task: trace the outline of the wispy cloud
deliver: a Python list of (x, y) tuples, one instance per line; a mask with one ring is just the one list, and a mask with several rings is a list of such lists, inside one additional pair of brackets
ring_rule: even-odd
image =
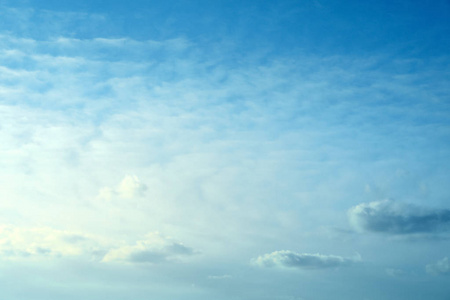
[(360, 261), (361, 259), (359, 255), (353, 258), (347, 258), (339, 256), (318, 254), (302, 253), (298, 253), (286, 250), (281, 250), (260, 256), (252, 260), (252, 263), (261, 267), (286, 267), (304, 269), (320, 269), (335, 268), (343, 266), (347, 266)]
[(389, 268), (385, 269), (386, 274), (392, 277), (401, 277), (406, 275), (407, 273), (407, 272), (401, 269), (393, 268)]
[[(446, 110), (446, 103), (432, 102), (448, 89), (442, 84), (442, 72), (427, 74), (433, 79), (425, 89), (430, 97), (418, 96), (424, 89), (413, 84), (422, 74), (399, 76), (396, 67), (377, 67), (384, 57), (355, 58), (343, 56), (323, 57), (316, 55), (299, 54), (296, 59), (280, 58), (260, 64), (247, 60), (240, 64), (224, 64), (221, 57), (203, 57), (200, 45), (185, 38), (157, 41), (140, 41), (129, 38), (103, 38), (83, 39), (56, 37), (42, 40), (3, 35), (0, 39), (3, 46), (0, 91), (5, 101), (1, 108), (3, 130), (0, 137), (10, 174), (5, 180), (14, 187), (25, 181), (33, 188), (40, 188), (39, 196), (54, 204), (68, 198), (74, 206), (85, 205), (100, 192), (102, 198), (140, 198), (139, 211), (124, 211), (116, 208), (113, 215), (118, 219), (127, 219), (123, 226), (141, 230), (132, 214), (148, 214), (144, 224), (163, 226), (175, 224), (184, 230), (193, 225), (197, 232), (212, 232), (210, 222), (221, 222), (221, 234), (238, 237), (244, 234), (241, 228), (254, 232), (274, 232), (281, 226), (290, 231), (300, 218), (308, 226), (317, 222), (303, 213), (302, 205), (320, 201), (331, 202), (330, 185), (337, 191), (356, 190), (364, 178), (346, 178), (338, 174), (357, 174), (351, 168), (369, 167), (384, 161), (391, 168), (412, 136), (427, 136), (428, 140), (418, 140), (418, 147), (428, 147), (430, 138), (440, 144), (445, 139), (444, 118), (437, 113)], [(33, 209), (42, 210), (20, 189), (15, 189), (8, 198), (11, 205), (17, 198), (24, 204), (14, 208), (33, 220)], [(384, 99), (399, 97), (405, 93), (412, 97), (408, 105)], [(440, 156), (412, 150), (410, 160), (421, 154), (438, 161)], [(401, 70), (406, 62), (392, 62)], [(96, 207), (103, 213), (112, 207)], [(115, 229), (113, 217), (108, 224)], [(426, 105), (430, 108), (424, 112), (421, 108)], [(433, 124), (426, 121), (435, 117)]]
[(391, 200), (384, 200), (360, 204), (350, 209), (348, 213), (349, 219), (352, 225), (357, 229), (361, 231), (376, 232), (390, 234), (399, 234), (432, 233), (446, 231), (450, 230), (450, 210), (446, 209), (435, 209), (425, 208), (403, 203), (399, 203)]
[(426, 272), (430, 274), (439, 275), (450, 275), (450, 260), (447, 258), (449, 257), (446, 257), (440, 260), (435, 263), (430, 264), (426, 265)]
[[(18, 5), (18, 7), (7, 6), (0, 2), (0, 17), (6, 22), (2, 29), (7, 31), (14, 32), (18, 35), (29, 37), (47, 38), (62, 35), (73, 36), (74, 34), (79, 35), (85, 35), (89, 36), (92, 32), (93, 27), (106, 33), (111, 26), (108, 22), (108, 17), (103, 14), (69, 11), (61, 11), (42, 9), (37, 9), (25, 6)], [(76, 30), (72, 29), (76, 26)]]

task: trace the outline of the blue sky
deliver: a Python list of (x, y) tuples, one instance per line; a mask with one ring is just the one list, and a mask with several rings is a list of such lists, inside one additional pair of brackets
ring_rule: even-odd
[(0, 1), (0, 285), (3, 299), (200, 299), (284, 300), (335, 299), (447, 299), (450, 292), (450, 207), (449, 202), (450, 134), (450, 3), (446, 1), (268, 1)]

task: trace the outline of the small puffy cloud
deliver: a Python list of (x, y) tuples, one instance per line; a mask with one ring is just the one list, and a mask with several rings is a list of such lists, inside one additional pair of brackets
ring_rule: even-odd
[(137, 196), (142, 196), (146, 189), (147, 189), (146, 185), (142, 184), (138, 178), (137, 176), (133, 176), (127, 175), (120, 183), (118, 187), (117, 188), (117, 192), (121, 198), (129, 199), (134, 197)]
[(304, 269), (320, 269), (333, 268), (350, 265), (361, 260), (360, 256), (353, 258), (345, 258), (340, 256), (316, 254), (302, 253), (296, 253), (291, 251), (284, 250), (280, 251), (277, 251), (260, 256), (252, 260), (252, 263), (261, 267), (290, 267)]
[(446, 257), (441, 260), (440, 260), (433, 264), (430, 264), (426, 265), (426, 272), (430, 274), (439, 275), (450, 275), (450, 260), (447, 258), (449, 257)]
[(141, 263), (151, 263), (155, 264), (164, 262), (173, 261), (180, 259), (183, 257), (192, 255), (196, 253), (192, 248), (185, 246), (181, 243), (174, 241), (170, 238), (164, 237), (157, 233), (152, 233), (147, 235), (146, 239), (138, 241), (135, 245), (128, 245), (118, 248), (110, 250), (104, 257), (102, 261), (105, 262), (111, 262), (116, 261), (120, 262)]
[(10, 225), (0, 226), (0, 253), (3, 258), (10, 259), (57, 257), (70, 257), (87, 255), (93, 258), (101, 258), (105, 252), (103, 242), (96, 238), (83, 234), (66, 231), (58, 230), (46, 227), (26, 228), (15, 227)]
[(99, 191), (98, 198), (110, 201), (114, 197), (118, 197), (124, 199), (130, 199), (143, 196), (146, 190), (147, 190), (147, 186), (141, 182), (137, 176), (133, 175), (126, 175), (123, 179), (118, 185), (118, 186), (114, 188), (108, 187), (104, 187)]
[(348, 213), (350, 223), (359, 231), (380, 232), (380, 233), (399, 234), (434, 233), (444, 231), (450, 229), (450, 210), (444, 209), (427, 209), (418, 207), (408, 204), (398, 203), (391, 200), (384, 200), (360, 204), (350, 209)]

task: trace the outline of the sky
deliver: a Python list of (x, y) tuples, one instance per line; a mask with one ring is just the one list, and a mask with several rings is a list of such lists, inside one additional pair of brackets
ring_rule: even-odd
[(112, 300), (229, 300), (404, 300), (425, 299), (448, 300), (450, 293), (450, 71), (450, 2), (446, 0), (424, 1), (330, 1), (171, 0), (167, 1), (121, 0), (0, 0), (0, 288), (3, 300), (107, 299)]

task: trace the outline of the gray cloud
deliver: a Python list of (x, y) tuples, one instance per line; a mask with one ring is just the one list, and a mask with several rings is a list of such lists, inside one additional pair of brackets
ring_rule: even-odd
[(439, 275), (450, 275), (450, 260), (447, 258), (449, 257), (446, 257), (433, 264), (430, 264), (426, 265), (426, 272), (430, 274)]
[(334, 268), (349, 265), (358, 261), (360, 261), (360, 257), (350, 258), (345, 258), (340, 256), (316, 254), (302, 253), (297, 253), (286, 250), (281, 250), (260, 256), (252, 260), (253, 264), (263, 267), (289, 267), (305, 269), (317, 269)]
[(384, 200), (360, 204), (350, 209), (348, 213), (350, 223), (358, 230), (362, 231), (377, 232), (393, 234), (435, 233), (445, 231), (450, 229), (450, 210), (444, 209), (426, 209), (407, 204), (398, 203), (391, 200)]
[(185, 256), (194, 254), (194, 250), (179, 243), (173, 243), (161, 249), (139, 249), (131, 248), (128, 256), (124, 256), (122, 260), (127, 260), (134, 263), (160, 263), (171, 260), (179, 256)]
[(159, 263), (164, 262), (167, 258), (167, 254), (162, 252), (157, 252), (149, 250), (138, 250), (134, 251), (131, 251), (128, 255), (128, 256), (123, 258), (131, 262), (138, 263)]
[(162, 236), (158, 233), (152, 233), (147, 235), (146, 239), (138, 241), (135, 245), (126, 245), (109, 251), (104, 257), (102, 261), (105, 262), (119, 261), (117, 262), (140, 263), (147, 263), (156, 264), (180, 259), (180, 258), (192, 255), (196, 253), (193, 249), (186, 246), (169, 238)]

